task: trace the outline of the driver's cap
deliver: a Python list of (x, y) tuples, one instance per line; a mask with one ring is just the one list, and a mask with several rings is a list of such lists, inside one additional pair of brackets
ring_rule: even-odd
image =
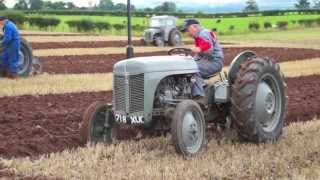
[(182, 28), (181, 29), (182, 32), (187, 32), (185, 31), (189, 28), (188, 27), (194, 24), (200, 24), (199, 21), (198, 21), (194, 19), (188, 19), (184, 21), (184, 24)]

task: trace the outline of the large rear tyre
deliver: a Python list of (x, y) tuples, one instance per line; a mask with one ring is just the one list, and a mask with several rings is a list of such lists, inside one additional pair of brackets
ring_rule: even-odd
[(117, 123), (115, 121), (114, 116), (112, 112), (112, 106), (104, 102), (96, 102), (92, 104), (91, 104), (85, 112), (83, 116), (83, 120), (82, 120), (80, 128), (80, 132), (83, 144), (84, 143), (89, 143), (94, 144), (101, 143), (108, 144), (112, 144), (116, 142), (118, 129), (119, 127)]
[(199, 105), (195, 102), (191, 100), (187, 100), (178, 104), (175, 110), (174, 115), (172, 120), (171, 129), (172, 139), (175, 146), (176, 151), (186, 157), (193, 156), (197, 154), (202, 150), (205, 143), (206, 136), (205, 135), (205, 131), (206, 129), (204, 116), (202, 111)]
[(22, 77), (26, 77), (30, 75), (32, 73), (33, 61), (33, 52), (31, 47), (27, 41), (23, 38), (20, 38), (20, 49), (19, 54), (18, 71), (18, 75)]
[(286, 113), (287, 105), (286, 86), (283, 74), (281, 73), (279, 65), (272, 62), (272, 60), (265, 58), (265, 59), (254, 57), (242, 64), (232, 87), (231, 104), (232, 102), (231, 111), (231, 117), (234, 124), (240, 137), (245, 140), (256, 143), (272, 142), (277, 140), (282, 133), (283, 126)]

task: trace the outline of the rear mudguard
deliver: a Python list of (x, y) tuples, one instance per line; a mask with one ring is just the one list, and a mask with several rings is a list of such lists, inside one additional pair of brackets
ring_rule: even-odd
[(240, 68), (241, 64), (242, 64), (246, 61), (253, 57), (257, 56), (255, 52), (251, 51), (244, 51), (235, 57), (230, 66), (230, 68), (228, 74), (228, 80), (230, 84), (233, 84), (234, 80), (235, 79), (238, 72)]

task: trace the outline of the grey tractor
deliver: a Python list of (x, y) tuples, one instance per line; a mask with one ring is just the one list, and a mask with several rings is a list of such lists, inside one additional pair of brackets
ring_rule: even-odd
[(169, 56), (139, 57), (121, 61), (114, 65), (113, 76), (113, 103), (101, 102), (95, 102), (85, 111), (81, 125), (80, 130), (83, 141), (94, 144), (99, 143), (111, 144), (117, 142), (119, 127), (124, 124), (134, 127), (141, 127), (164, 133), (171, 133), (171, 137), (176, 150), (184, 156), (193, 156), (201, 152), (206, 143), (206, 132), (209, 124), (219, 125), (235, 129), (240, 139), (255, 143), (263, 143), (276, 141), (281, 136), (287, 107), (286, 84), (278, 64), (274, 63), (271, 59), (258, 57), (254, 52), (246, 51), (238, 55), (231, 64), (228, 72), (216, 74), (206, 78), (209, 79), (215, 76), (217, 80), (204, 83), (207, 98), (207, 102), (201, 103), (191, 95), (191, 88), (198, 70), (195, 60), (191, 55), (191, 49), (176, 48), (169, 51)]
[(171, 46), (177, 46), (181, 45), (182, 41), (182, 36), (176, 24), (177, 20), (177, 18), (172, 16), (155, 16), (151, 18), (150, 22), (150, 26), (146, 31), (145, 29), (143, 40), (146, 44), (152, 44), (160, 47), (166, 45), (164, 44), (168, 44)]
[[(19, 61), (18, 66), (19, 64), (18, 75), (21, 77), (27, 77), (31, 75), (40, 74), (42, 71), (42, 67), (38, 59), (39, 58), (34, 57), (33, 55), (33, 51), (30, 45), (25, 38), (20, 38), (20, 42)], [(3, 49), (3, 47), (0, 48), (0, 53), (2, 53)], [(0, 35), (0, 39), (2, 39), (2, 35)], [(0, 58), (0, 65), (2, 61)]]

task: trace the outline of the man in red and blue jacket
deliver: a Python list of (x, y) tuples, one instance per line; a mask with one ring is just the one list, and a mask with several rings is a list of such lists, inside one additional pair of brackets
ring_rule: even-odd
[(195, 45), (192, 49), (193, 52), (196, 53), (195, 59), (199, 69), (199, 73), (196, 81), (192, 89), (192, 95), (195, 97), (201, 97), (205, 96), (203, 86), (203, 79), (207, 79), (208, 77), (217, 73), (221, 71), (223, 67), (224, 61), (223, 49), (217, 39), (215, 33), (208, 30), (202, 28), (197, 20), (191, 19), (185, 21), (182, 31), (187, 33), (191, 37), (195, 40)]
[(6, 76), (10, 78), (15, 79), (18, 77), (18, 70), (20, 43), (20, 35), (18, 29), (14, 23), (9, 20), (5, 17), (0, 17), (0, 27), (3, 27), (3, 38), (0, 42), (3, 49), (3, 51), (0, 55), (0, 60), (3, 62), (0, 62), (0, 68), (1, 70), (6, 72)]

